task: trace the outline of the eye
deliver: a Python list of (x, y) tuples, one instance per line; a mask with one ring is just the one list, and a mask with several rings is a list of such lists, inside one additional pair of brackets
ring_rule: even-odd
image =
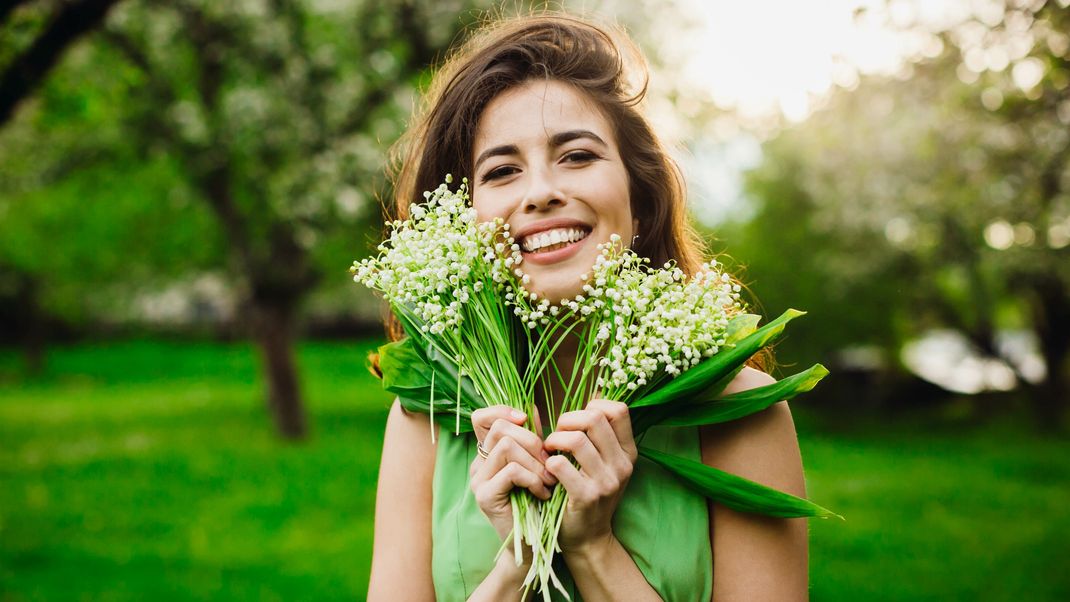
[(517, 168), (510, 166), (501, 166), (485, 173), (481, 178), (481, 182), (487, 182), (493, 180), (502, 178), (517, 172)]
[(592, 152), (584, 150), (577, 150), (575, 151), (571, 151), (564, 155), (563, 160), (567, 162), (576, 163), (587, 163), (599, 159), (599, 156)]

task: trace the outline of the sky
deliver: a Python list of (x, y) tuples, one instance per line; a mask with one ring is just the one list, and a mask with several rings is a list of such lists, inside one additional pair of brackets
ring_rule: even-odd
[(659, 31), (652, 37), (671, 41), (658, 50), (673, 68), (677, 86), (692, 90), (697, 97), (734, 114), (732, 119), (715, 120), (712, 129), (697, 136), (683, 128), (671, 113), (681, 108), (654, 105), (651, 118), (669, 140), (688, 147), (677, 156), (689, 183), (694, 217), (711, 228), (729, 218), (746, 219), (748, 206), (742, 195), (741, 174), (761, 160), (760, 139), (775, 129), (769, 125), (803, 121), (835, 87), (854, 89), (863, 74), (901, 74), (912, 61), (938, 55), (943, 49), (938, 39), (927, 32), (950, 27), (974, 15), (997, 22), (1003, 16), (1001, 0), (767, 0), (745, 1), (721, 0), (674, 0), (683, 13), (695, 16), (688, 32)]
[(987, 14), (997, 21), (1002, 15), (1002, 2), (990, 0), (897, 0), (887, 3), (882, 0), (763, 0), (742, 2), (726, 0), (677, 0), (684, 11), (697, 17), (694, 34), (676, 43), (679, 58), (685, 65), (681, 72), (688, 85), (705, 90), (719, 107), (736, 109), (744, 116), (756, 116), (779, 111), (792, 122), (806, 118), (813, 106), (815, 98), (827, 93), (834, 84), (848, 89), (857, 85), (859, 73), (894, 74), (910, 59), (938, 55), (943, 48), (934, 37), (911, 27), (915, 24), (941, 29), (963, 20), (972, 13)]

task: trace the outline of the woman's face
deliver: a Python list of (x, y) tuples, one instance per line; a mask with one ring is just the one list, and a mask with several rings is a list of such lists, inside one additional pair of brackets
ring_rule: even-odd
[(555, 302), (582, 292), (580, 275), (589, 272), (599, 253), (597, 246), (616, 232), (626, 244), (631, 241), (636, 226), (630, 208), (628, 177), (611, 126), (598, 108), (582, 93), (559, 81), (532, 81), (510, 89), (495, 97), (486, 107), (476, 129), (473, 162), (472, 201), (481, 221), (500, 217), (507, 222), (523, 253), (522, 270), (532, 278), (528, 289)]

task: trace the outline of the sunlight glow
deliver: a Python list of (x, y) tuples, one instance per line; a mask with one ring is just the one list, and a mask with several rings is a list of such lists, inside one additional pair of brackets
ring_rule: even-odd
[[(963, 21), (972, 12), (985, 12), (985, 2), (931, 0), (926, 2), (862, 0), (829, 0), (821, 2), (796, 2), (789, 0), (762, 0), (758, 2), (733, 2), (725, 0), (680, 0), (686, 9), (702, 22), (696, 38), (680, 40), (677, 53), (683, 64), (682, 75), (687, 85), (704, 90), (719, 108), (736, 111), (743, 120), (780, 114), (790, 121), (804, 120), (833, 85), (851, 89), (858, 85), (859, 74), (894, 74), (902, 70), (909, 59), (938, 56), (944, 47), (938, 38), (927, 33), (927, 28), (907, 30), (918, 22), (936, 28)], [(974, 60), (991, 68), (1003, 63), (1003, 56), (978, 56)], [(1033, 73), (1022, 73), (1022, 80), (1030, 80)], [(989, 18), (1000, 17), (992, 10)]]

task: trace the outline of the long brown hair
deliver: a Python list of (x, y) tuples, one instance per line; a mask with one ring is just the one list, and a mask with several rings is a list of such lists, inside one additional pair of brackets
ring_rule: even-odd
[[(473, 145), (477, 125), (486, 106), (500, 93), (534, 79), (560, 81), (577, 89), (590, 98), (612, 124), (621, 157), (628, 174), (631, 209), (641, 228), (631, 248), (657, 267), (672, 259), (688, 274), (699, 268), (706, 249), (687, 219), (685, 186), (680, 170), (639, 109), (647, 90), (648, 72), (642, 53), (622, 31), (562, 14), (552, 13), (504, 19), (485, 25), (451, 53), (436, 74), (413, 123), (393, 149), (394, 206), (387, 209), (390, 219), (406, 219), (410, 204), (422, 202), (424, 191), (437, 188), (445, 174), (472, 175)], [(403, 335), (392, 315), (387, 318), (387, 332), (393, 341)]]

